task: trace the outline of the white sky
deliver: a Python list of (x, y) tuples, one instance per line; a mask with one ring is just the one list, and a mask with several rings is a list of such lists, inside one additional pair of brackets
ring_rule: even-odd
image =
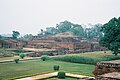
[(0, 0), (0, 34), (7, 33), (12, 33), (13, 30), (17, 30), (18, 31), (22, 34), (29, 33), (36, 34), (41, 30), (39, 29), (44, 29), (47, 27), (53, 27), (57, 24), (62, 21), (67, 20), (71, 22), (79, 24), (83, 24), (92, 23), (92, 24), (101, 23), (103, 24), (109, 21), (111, 18), (120, 16), (120, 0)]

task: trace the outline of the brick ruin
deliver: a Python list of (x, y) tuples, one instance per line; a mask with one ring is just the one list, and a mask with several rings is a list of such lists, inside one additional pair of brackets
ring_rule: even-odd
[(110, 73), (104, 74), (100, 76), (99, 77), (97, 80), (120, 80), (120, 72), (114, 72)]
[(34, 48), (53, 48), (51, 47), (56, 46), (54, 45), (55, 41), (53, 37), (45, 36), (35, 36), (31, 37), (28, 41), (28, 43), (27, 47)]
[(32, 37), (27, 40), (29, 41), (22, 41), (11, 38), (1, 38), (0, 41), (0, 48), (16, 48), (21, 49), (25, 47), (28, 48), (38, 48), (38, 49), (42, 48), (46, 48), (52, 50), (50, 51), (38, 51), (40, 52), (32, 51), (33, 53), (29, 56), (39, 56), (44, 53), (44, 54), (51, 55), (59, 55), (63, 54), (76, 53), (87, 52), (96, 51), (105, 50), (105, 48), (99, 46), (99, 39), (96, 38), (92, 39), (85, 39), (87, 38), (77, 36), (70, 32), (64, 32), (66, 33), (61, 33), (54, 36), (32, 36)]
[(98, 62), (95, 66), (95, 68), (93, 72), (95, 76), (95, 79), (98, 80), (120, 80), (120, 60), (112, 60), (114, 61), (110, 61)]
[(66, 50), (70, 52), (85, 52), (92, 51), (105, 50), (105, 48), (99, 46), (99, 39), (96, 38), (92, 39), (86, 39), (86, 38), (73, 35), (73, 33), (69, 32), (64, 32), (66, 33), (61, 33), (54, 36), (35, 36), (31, 37), (28, 41), (28, 43), (27, 47), (36, 48), (42, 48), (57, 49), (61, 49)]
[(25, 42), (18, 40), (10, 38), (3, 38), (5, 39), (0, 39), (0, 48), (23, 48), (25, 46), (26, 42)]
[(25, 53), (27, 57), (28, 56), (33, 57), (38, 57), (42, 55), (47, 55), (51, 56), (60, 55), (61, 53), (65, 53), (64, 52), (59, 50), (60, 51), (56, 50), (50, 50), (48, 51), (34, 51)]

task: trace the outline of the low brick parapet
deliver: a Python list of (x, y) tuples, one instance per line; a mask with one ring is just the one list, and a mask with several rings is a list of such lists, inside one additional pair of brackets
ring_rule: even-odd
[(120, 72), (120, 60), (114, 60), (112, 61), (107, 61), (99, 62), (95, 65), (95, 69), (94, 69), (93, 73), (95, 76), (96, 80), (100, 80), (96, 78), (98, 78), (102, 75), (108, 73), (116, 72)]

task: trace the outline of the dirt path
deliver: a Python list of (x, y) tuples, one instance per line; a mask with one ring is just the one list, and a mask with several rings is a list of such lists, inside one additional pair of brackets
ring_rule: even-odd
[[(40, 57), (27, 57), (23, 59), (20, 59), (20, 61), (33, 60), (40, 59)], [(5, 63), (10, 62), (14, 62), (14, 59), (9, 59), (11, 60), (1, 60), (0, 63)]]
[[(29, 80), (42, 79), (52, 77), (57, 76), (57, 73), (59, 72), (54, 72), (52, 73), (51, 73), (39, 75), (29, 77), (18, 79), (15, 80)], [(68, 73), (66, 73), (66, 76), (68, 76), (80, 78), (86, 78), (84, 77), (95, 78), (93, 77), (85, 76), (76, 74)]]
[(40, 79), (52, 77), (57, 75), (57, 72), (54, 72), (52, 73), (45, 74), (34, 76), (29, 77), (18, 79), (15, 80), (31, 80)]

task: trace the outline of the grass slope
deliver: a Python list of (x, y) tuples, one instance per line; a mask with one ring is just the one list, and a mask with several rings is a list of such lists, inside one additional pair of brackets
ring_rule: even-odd
[(94, 69), (94, 65), (82, 64), (73, 63), (65, 62), (51, 60), (43, 61), (39, 60), (36, 60), (32, 61), (22, 61), (17, 64), (13, 62), (11, 63), (1, 63), (0, 66), (0, 77), (7, 78), (13, 78), (21, 76), (25, 76), (35, 74), (33, 75), (37, 74), (41, 74), (50, 72), (54, 72), (53, 67), (55, 65), (60, 65), (60, 70), (62, 71), (74, 73), (78, 74), (87, 75), (93, 76), (92, 72)]
[(17, 58), (15, 57), (2, 57), (1, 59), (0, 57), (0, 61), (5, 60), (11, 60)]

